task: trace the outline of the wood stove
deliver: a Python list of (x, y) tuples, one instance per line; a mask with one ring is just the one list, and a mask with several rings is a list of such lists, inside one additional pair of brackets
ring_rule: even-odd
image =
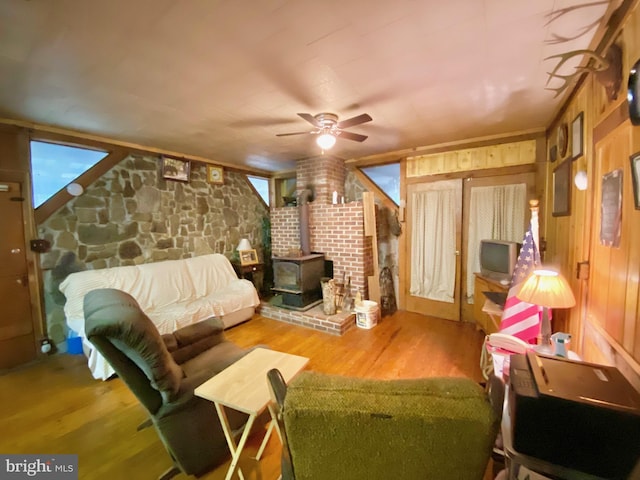
[(322, 294), (320, 281), (325, 271), (325, 263), (324, 254), (309, 254), (296, 257), (273, 257), (274, 286), (272, 290), (282, 294), (283, 299), (282, 306), (286, 308), (305, 310), (319, 303), (322, 298)]

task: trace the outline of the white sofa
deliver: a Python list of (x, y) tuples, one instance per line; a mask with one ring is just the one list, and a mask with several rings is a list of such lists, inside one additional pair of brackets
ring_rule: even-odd
[(170, 333), (181, 327), (215, 316), (222, 320), (226, 328), (251, 318), (260, 302), (256, 289), (250, 281), (238, 278), (229, 260), (222, 254), (212, 254), (180, 260), (173, 260), (130, 266), (116, 267), (72, 273), (59, 286), (66, 299), (64, 310), (68, 327), (82, 338), (84, 352), (88, 357), (89, 368), (95, 378), (105, 380), (114, 374), (113, 369), (86, 339), (84, 328), (83, 300), (86, 293), (98, 288), (115, 288), (126, 292), (133, 296), (158, 329), (161, 334)]

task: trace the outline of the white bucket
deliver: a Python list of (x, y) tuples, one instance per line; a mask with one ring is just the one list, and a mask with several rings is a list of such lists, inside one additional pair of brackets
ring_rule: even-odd
[(367, 300), (363, 300), (361, 305), (355, 306), (356, 318), (356, 323), (357, 327), (365, 329), (370, 329), (377, 325), (379, 313), (379, 310), (377, 302)]

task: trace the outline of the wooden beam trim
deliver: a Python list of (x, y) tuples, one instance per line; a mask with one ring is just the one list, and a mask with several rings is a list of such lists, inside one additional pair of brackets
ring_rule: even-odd
[(375, 194), (381, 201), (383, 205), (393, 211), (397, 211), (399, 207), (393, 200), (372, 181), (371, 181), (367, 175), (358, 168), (356, 168), (353, 170), (356, 177), (367, 189)]
[[(253, 192), (255, 195), (262, 203), (268, 211), (270, 207), (264, 200), (247, 176), (246, 174), (243, 174), (243, 178), (246, 183)], [(271, 189), (271, 185), (269, 182), (269, 189)]]
[(486, 146), (534, 139), (546, 133), (546, 127), (538, 128), (509, 133), (478, 137), (441, 143), (428, 146), (418, 147), (379, 154), (364, 157), (345, 160), (346, 164), (357, 166), (368, 166), (383, 163), (390, 163), (408, 157), (418, 156), (435, 153), (439, 153), (462, 149), (472, 148), (480, 146)]
[(534, 163), (506, 167), (500, 167), (468, 171), (452, 172), (440, 174), (426, 175), (406, 178), (406, 184), (416, 184), (444, 180), (456, 179), (460, 178), (464, 179), (471, 178), (479, 178), (528, 173), (535, 173), (537, 168), (535, 163)]
[[(90, 169), (85, 172), (74, 181), (86, 189), (91, 184), (128, 156), (129, 152), (123, 149), (118, 149), (113, 151)], [(53, 214), (75, 197), (69, 194), (65, 188), (63, 188), (41, 205), (35, 209), (34, 215), (36, 224), (40, 225)]]
[(34, 137), (39, 136), (51, 135), (51, 139), (55, 135), (59, 135), (75, 141), (79, 140), (113, 146), (109, 150), (114, 146), (125, 148), (137, 153), (145, 154), (164, 155), (189, 160), (198, 161), (207, 164), (218, 165), (238, 171), (266, 176), (270, 176), (273, 173), (265, 170), (246, 167), (225, 162), (215, 161), (211, 159), (197, 155), (188, 154), (180, 152), (143, 145), (132, 142), (127, 142), (91, 134), (20, 120), (4, 118), (0, 118), (0, 124), (12, 125), (29, 129), (33, 131)]

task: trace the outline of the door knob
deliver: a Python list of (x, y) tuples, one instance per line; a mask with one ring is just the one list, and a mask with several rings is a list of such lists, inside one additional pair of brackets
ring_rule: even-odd
[(14, 248), (9, 251), (13, 254), (17, 254), (21, 252), (21, 249), (19, 248)]
[(456, 250), (455, 253), (456, 256), (459, 256), (460, 255), (460, 251), (458, 250)]
[(26, 286), (28, 283), (28, 279), (25, 275), (24, 277), (19, 278), (15, 281), (19, 284), (23, 286)]

